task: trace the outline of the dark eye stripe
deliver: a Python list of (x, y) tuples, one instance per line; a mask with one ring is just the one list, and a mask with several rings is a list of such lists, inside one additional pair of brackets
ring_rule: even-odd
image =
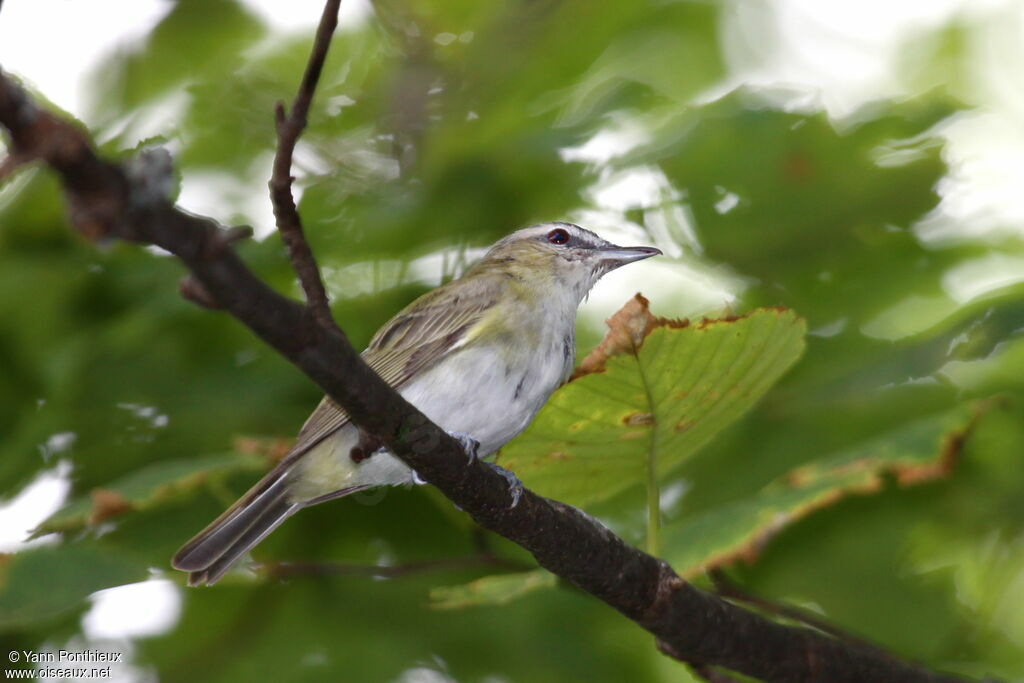
[(565, 229), (559, 228), (551, 231), (547, 234), (547, 238), (550, 243), (559, 246), (564, 245), (569, 242), (570, 236), (568, 232)]

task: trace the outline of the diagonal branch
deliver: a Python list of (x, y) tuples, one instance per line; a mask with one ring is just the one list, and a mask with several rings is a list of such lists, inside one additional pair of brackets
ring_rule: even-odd
[(716, 665), (767, 681), (848, 683), (869, 681), (953, 683), (961, 678), (932, 672), (811, 630), (779, 624), (688, 585), (664, 562), (631, 546), (583, 511), (525, 490), (518, 505), (512, 509), (507, 484), (500, 475), (476, 461), (467, 465), (461, 446), (376, 375), (363, 361), (340, 329), (308, 315), (307, 308), (278, 294), (252, 274), (236, 254), (225, 231), (212, 220), (186, 213), (149, 188), (155, 184), (97, 156), (87, 136), (76, 126), (36, 107), (21, 87), (0, 70), (0, 125), (9, 131), (14, 153), (25, 159), (43, 161), (58, 173), (67, 195), (72, 224), (87, 236), (111, 238), (156, 245), (178, 256), (212, 302), (239, 320), (317, 383), (362, 429), (380, 439), (388, 448), (481, 525), (527, 548), (542, 566), (603, 601), (653, 634), (662, 653), (697, 666)]
[(275, 109), (275, 119), (278, 142), (269, 185), (276, 222), (305, 295), (307, 304), (319, 325), (328, 330), (336, 326), (331, 315), (327, 295), (315, 259), (306, 239), (292, 192), (291, 169), (295, 146), (307, 123), (307, 116), (336, 26), (340, 0), (328, 0), (325, 5), (305, 72), (290, 111), (286, 112), (284, 102), (277, 102)]

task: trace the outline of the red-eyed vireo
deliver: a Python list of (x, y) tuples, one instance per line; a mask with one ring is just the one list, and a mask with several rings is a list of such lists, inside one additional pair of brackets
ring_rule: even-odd
[[(653, 247), (619, 247), (580, 227), (566, 223), (547, 223), (520, 230), (497, 242), (467, 274), (420, 297), (380, 328), (361, 357), (382, 377), (429, 418), (461, 440), (472, 458), (491, 455), (525, 428), (557, 387), (567, 380), (574, 366), (576, 313), (579, 304), (600, 277), (625, 264), (662, 253)], [(416, 482), (415, 473), (402, 462), (370, 442), (336, 404), (325, 398), (303, 426), (292, 449), (273, 470), (177, 553), (171, 562), (176, 569), (190, 572), (190, 585), (213, 584), (254, 546), (300, 508), (377, 486)], [(503, 470), (513, 487), (513, 501), (517, 500), (515, 477)]]

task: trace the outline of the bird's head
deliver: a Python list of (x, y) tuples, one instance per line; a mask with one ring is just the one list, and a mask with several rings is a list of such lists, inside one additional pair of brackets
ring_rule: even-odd
[(512, 233), (495, 244), (486, 254), (478, 267), (484, 269), (505, 273), (527, 285), (541, 288), (554, 287), (574, 295), (578, 304), (601, 276), (628, 263), (662, 254), (660, 250), (650, 247), (622, 247), (609, 242), (590, 231), (570, 223), (554, 222), (535, 225)]

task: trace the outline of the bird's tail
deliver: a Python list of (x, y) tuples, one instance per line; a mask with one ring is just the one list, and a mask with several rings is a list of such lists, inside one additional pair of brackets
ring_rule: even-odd
[(366, 487), (358, 486), (340, 490), (310, 501), (296, 502), (290, 500), (288, 489), (288, 474), (291, 467), (278, 467), (269, 473), (227, 510), (180, 549), (170, 562), (174, 568), (189, 572), (189, 586), (211, 585), (217, 581), (249, 551), (295, 512), (306, 506), (353, 493)]

